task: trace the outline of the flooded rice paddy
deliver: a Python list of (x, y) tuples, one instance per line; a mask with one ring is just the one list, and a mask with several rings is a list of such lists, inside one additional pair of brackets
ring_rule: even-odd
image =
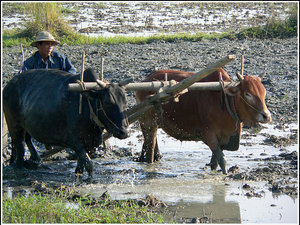
[[(143, 2), (137, 1), (117, 2), (63, 2), (61, 6), (64, 12), (63, 17), (72, 28), (78, 32), (91, 36), (113, 36), (118, 35), (141, 36), (154, 35), (160, 33), (169, 33), (188, 32), (192, 33), (201, 32), (211, 32), (236, 31), (246, 27), (253, 26), (265, 25), (267, 20), (273, 16), (282, 19), (288, 18), (288, 8), (284, 2), (262, 2), (258, 3), (252, 2), (244, 2), (240, 3), (230, 2), (179, 2), (175, 1), (167, 2)], [(11, 29), (18, 28), (24, 28), (24, 22), (31, 19), (30, 15), (13, 13), (8, 15), (4, 9), (3, 27)]]
[[(20, 175), (6, 167), (2, 179), (3, 193), (9, 196), (19, 193), (27, 195), (34, 189), (34, 182), (44, 183), (48, 186), (53, 187), (68, 185), (83, 193), (89, 193), (97, 197), (106, 192), (114, 199), (133, 199), (144, 198), (149, 194), (166, 203), (171, 212), (169, 216), (179, 223), (197, 223), (201, 222), (224, 223), (298, 223), (298, 124), (289, 124), (285, 121), (297, 121), (298, 71), (297, 43), (296, 39), (257, 41), (205, 41), (197, 43), (188, 42), (173, 43), (156, 43), (146, 46), (100, 46), (94, 48), (106, 57), (106, 76), (118, 80), (128, 72), (138, 80), (152, 66), (181, 69), (193, 71), (203, 67), (204, 60), (213, 62), (217, 56), (231, 54), (246, 54), (249, 60), (247, 69), (250, 74), (267, 68), (269, 75), (265, 83), (268, 94), (268, 104), (274, 116), (274, 124), (266, 125), (258, 133), (254, 130), (243, 130), (239, 151), (225, 151), (229, 172), (227, 176), (218, 171), (212, 173), (208, 164), (212, 153), (207, 146), (201, 142), (180, 142), (159, 131), (158, 140), (163, 159), (153, 164), (140, 163), (133, 160), (140, 154), (143, 139), (140, 131), (133, 126), (131, 128), (131, 137), (125, 140), (109, 139), (112, 151), (99, 151), (97, 157), (93, 159), (95, 170), (93, 183), (76, 183), (74, 173), (77, 161), (66, 153), (54, 155), (50, 160), (44, 160), (44, 167), (33, 170), (26, 170)], [(251, 26), (264, 25), (272, 15), (285, 20), (288, 14), (284, 2), (240, 3), (209, 4), (174, 2), (162, 2), (158, 5), (152, 2), (131, 2), (123, 3), (107, 2), (103, 4), (90, 2), (64, 3), (66, 7), (77, 12), (65, 17), (75, 30), (83, 34), (109, 36), (120, 35), (146, 35), (159, 33), (229, 31)], [(18, 47), (6, 49), (3, 55), (3, 78), (7, 79), (12, 76), (11, 71), (19, 71), (20, 51)], [(83, 46), (64, 46), (59, 50), (70, 57), (76, 68), (81, 67), (81, 54)], [(26, 15), (4, 14), (2, 20), (4, 28), (23, 27)], [(92, 65), (99, 71), (99, 60), (93, 54), (90, 59)], [(188, 52), (187, 56), (172, 57), (175, 50), (181, 53)], [(43, 146), (38, 145), (38, 151), (43, 152)], [(150, 53), (144, 57), (145, 48)], [(70, 203), (67, 207), (78, 207)]]

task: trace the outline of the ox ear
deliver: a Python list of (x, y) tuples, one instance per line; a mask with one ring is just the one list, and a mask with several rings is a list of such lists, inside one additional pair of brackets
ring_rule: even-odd
[(261, 80), (265, 77), (266, 73), (265, 71), (264, 73), (258, 76)]
[(81, 91), (81, 94), (85, 97), (89, 99), (98, 98), (99, 96), (99, 91), (92, 89), (88, 90), (85, 90)]
[(240, 91), (240, 90), (239, 86), (233, 86), (229, 85), (231, 86), (225, 88), (224, 90), (225, 94), (228, 94), (229, 96), (233, 96), (237, 95)]

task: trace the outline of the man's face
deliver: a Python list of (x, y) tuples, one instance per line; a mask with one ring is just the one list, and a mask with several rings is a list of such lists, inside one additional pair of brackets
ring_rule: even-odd
[(54, 49), (55, 42), (47, 41), (43, 41), (45, 42), (41, 42), (37, 44), (37, 47), (42, 58), (45, 60), (49, 57)]

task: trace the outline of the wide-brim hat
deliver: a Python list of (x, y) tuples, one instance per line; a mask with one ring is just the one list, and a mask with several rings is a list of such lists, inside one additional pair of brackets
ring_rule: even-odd
[(33, 42), (32, 41), (31, 46), (36, 47), (37, 47), (37, 43), (40, 42), (46, 41), (50, 41), (55, 43), (55, 45), (60, 44), (60, 42), (56, 40), (55, 39), (49, 32), (45, 31), (41, 31), (37, 36), (36, 39), (37, 40)]

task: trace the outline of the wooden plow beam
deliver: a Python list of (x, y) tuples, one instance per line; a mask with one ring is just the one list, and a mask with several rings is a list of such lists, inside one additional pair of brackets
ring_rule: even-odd
[[(153, 108), (155, 103), (164, 104), (170, 100), (175, 98), (189, 90), (213, 90), (217, 91), (221, 90), (221, 86), (219, 82), (197, 82), (199, 81), (207, 76), (230, 62), (236, 58), (234, 55), (229, 55), (214, 63), (207, 66), (207, 68), (185, 79), (180, 82), (173, 81), (155, 82), (131, 83), (125, 86), (125, 90), (132, 91), (142, 90), (157, 91), (157, 93), (149, 97), (144, 101), (132, 107), (125, 112), (128, 119), (129, 124), (133, 123), (138, 120), (140, 116)], [(100, 89), (101, 87), (95, 82), (85, 82), (84, 85), (86, 89)], [(69, 91), (82, 91), (82, 86), (77, 83), (69, 84)], [(48, 157), (62, 150), (62, 147), (57, 147), (53, 149), (48, 153), (45, 153), (42, 157)], [(109, 132), (104, 132), (102, 137), (104, 142), (112, 136)], [(224, 82), (225, 86), (230, 82)]]

